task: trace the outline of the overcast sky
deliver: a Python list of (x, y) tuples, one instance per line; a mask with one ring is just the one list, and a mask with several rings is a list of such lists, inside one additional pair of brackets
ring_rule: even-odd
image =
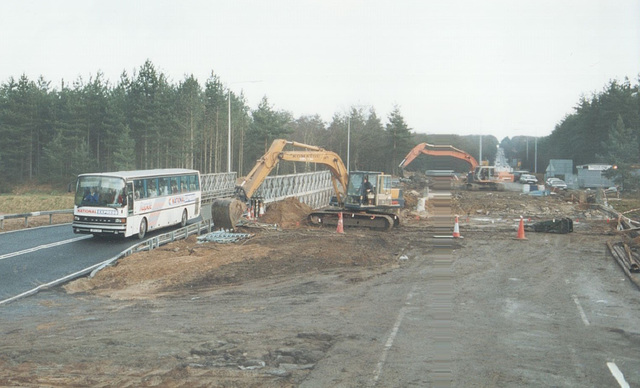
[(0, 82), (25, 74), (33, 80), (42, 75), (59, 89), (61, 79), (70, 82), (81, 76), (86, 79), (100, 71), (114, 84), (124, 69), (130, 74), (148, 59), (175, 84), (191, 73), (203, 84), (213, 70), (234, 93), (244, 92), (252, 109), (266, 95), (275, 109), (290, 111), (294, 116), (318, 114), (328, 123), (335, 113), (347, 113), (350, 106), (373, 107), (384, 122), (396, 104), (410, 127), (418, 133), (491, 134), (499, 138), (526, 135), (546, 136), (575, 107), (581, 96), (601, 91), (610, 80), (628, 78), (636, 85), (640, 71), (640, 0), (482, 0), (383, 0), (157, 1), (45, 1), (1, 0), (0, 5)]

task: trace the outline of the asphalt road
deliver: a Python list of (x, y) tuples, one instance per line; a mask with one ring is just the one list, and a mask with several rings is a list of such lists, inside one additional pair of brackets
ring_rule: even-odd
[[(129, 247), (140, 241), (134, 238), (122, 239), (113, 239), (96, 238), (91, 235), (84, 235), (74, 234), (69, 224), (51, 226), (0, 233), (0, 303), (5, 300), (29, 291), (39, 286), (56, 280), (112, 258)], [(151, 233), (147, 237), (155, 235)]]

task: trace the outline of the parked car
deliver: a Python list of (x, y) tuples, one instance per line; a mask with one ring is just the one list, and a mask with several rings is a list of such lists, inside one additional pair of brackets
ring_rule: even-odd
[(537, 184), (537, 179), (534, 175), (528, 174), (522, 174), (519, 179), (520, 183), (527, 184)]
[(567, 189), (567, 185), (562, 179), (552, 177), (547, 179), (546, 183), (549, 187), (558, 189), (565, 190)]

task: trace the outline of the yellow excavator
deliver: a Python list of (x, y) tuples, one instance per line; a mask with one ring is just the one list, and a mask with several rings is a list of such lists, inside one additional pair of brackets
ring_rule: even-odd
[[(348, 173), (340, 157), (336, 153), (319, 147), (281, 139), (275, 139), (265, 154), (259, 159), (253, 168), (235, 189), (235, 197), (230, 199), (217, 199), (212, 202), (212, 219), (217, 228), (235, 229), (237, 223), (246, 210), (248, 202), (265, 179), (280, 161), (289, 161), (325, 164), (331, 172), (335, 195), (329, 207), (314, 211), (309, 216), (309, 220), (312, 224), (323, 225), (337, 225), (340, 212), (342, 213), (344, 226), (356, 226), (387, 230), (399, 225), (399, 209), (404, 206), (401, 190), (392, 186), (391, 176), (380, 172), (362, 171)], [(364, 192), (361, 188), (365, 177), (371, 182), (370, 190)], [(284, 150), (287, 145), (303, 149), (301, 150)]]

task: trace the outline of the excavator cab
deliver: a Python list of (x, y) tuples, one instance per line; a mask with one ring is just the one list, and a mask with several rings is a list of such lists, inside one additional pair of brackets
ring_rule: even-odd
[[(399, 207), (398, 203), (394, 204), (392, 182), (391, 176), (380, 172), (362, 171), (351, 171), (349, 174), (349, 181), (344, 206), (349, 209), (372, 209), (390, 207)], [(363, 193), (363, 187), (365, 176), (373, 187), (370, 193)], [(399, 193), (395, 193), (397, 198)]]

